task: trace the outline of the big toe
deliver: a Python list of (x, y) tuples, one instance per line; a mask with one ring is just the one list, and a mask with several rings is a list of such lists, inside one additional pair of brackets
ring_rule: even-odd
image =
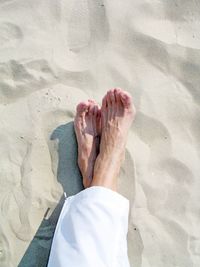
[(88, 110), (89, 106), (88, 102), (80, 102), (77, 106), (76, 112), (77, 110), (76, 116), (79, 116), (77, 117), (84, 115)]

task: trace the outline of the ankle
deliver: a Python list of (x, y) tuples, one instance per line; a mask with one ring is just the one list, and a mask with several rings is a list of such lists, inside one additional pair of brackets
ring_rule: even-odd
[(98, 177), (94, 177), (90, 185), (90, 187), (95, 186), (99, 186), (107, 188), (117, 192), (117, 181), (113, 182), (110, 181), (106, 179), (99, 179)]

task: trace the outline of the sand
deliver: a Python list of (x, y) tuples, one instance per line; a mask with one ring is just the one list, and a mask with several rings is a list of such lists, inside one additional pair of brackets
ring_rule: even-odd
[[(0, 0), (0, 7), (0, 234), (0, 267), (17, 267), (32, 240), (48, 208), (53, 211), (64, 192), (60, 176), (64, 180), (67, 176), (73, 188), (67, 187), (69, 193), (80, 187), (80, 176), (74, 162), (76, 150), (72, 127), (66, 134), (68, 122), (73, 121), (76, 104), (80, 101), (93, 98), (100, 103), (103, 96), (109, 88), (120, 87), (132, 93), (137, 111), (137, 116), (130, 133), (127, 146), (126, 157), (119, 180), (120, 192), (130, 199), (131, 212), (128, 238), (131, 267), (200, 267), (200, 261), (200, 138), (200, 89), (200, 2), (193, 0), (151, 0), (118, 0), (114, 1), (58, 0)], [(70, 153), (65, 154), (62, 144), (71, 143)]]

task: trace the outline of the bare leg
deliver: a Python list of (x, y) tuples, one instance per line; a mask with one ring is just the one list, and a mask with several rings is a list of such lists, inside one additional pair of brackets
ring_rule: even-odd
[(117, 190), (117, 177), (119, 173), (122, 161), (123, 161), (124, 157), (126, 141), (127, 141), (127, 136), (135, 115), (135, 109), (132, 103), (132, 99), (129, 93), (125, 92), (120, 89), (116, 89), (108, 91), (107, 95), (103, 98), (101, 111), (101, 115), (102, 131), (100, 147), (100, 153), (97, 158), (94, 169), (94, 174), (91, 186), (103, 186), (111, 189), (115, 191)]
[(89, 187), (91, 183), (93, 175), (94, 166), (99, 150), (100, 131), (101, 125), (100, 126), (101, 112), (99, 106), (92, 99), (87, 102), (81, 102), (77, 107), (77, 111), (76, 116), (74, 122), (74, 126), (78, 144), (78, 164), (83, 177), (83, 184), (85, 188)]
[(132, 105), (131, 98), (129, 94), (120, 90), (111, 90), (104, 98), (101, 112), (102, 120), (102, 133), (99, 156), (97, 157), (99, 144), (96, 140), (100, 130), (100, 111), (94, 102), (80, 103), (77, 108), (77, 112), (74, 124), (78, 143), (78, 163), (83, 176), (83, 183), (85, 187), (90, 187), (71, 197), (66, 200), (59, 218), (54, 237), (49, 260), (48, 267), (52, 267), (77, 266), (81, 267), (90, 266), (110, 266), (115, 267), (119, 266), (130, 267), (127, 252), (127, 241), (129, 202), (127, 199), (113, 191), (106, 188), (117, 190), (117, 177), (124, 154), (125, 146), (128, 132), (135, 114), (135, 111)]

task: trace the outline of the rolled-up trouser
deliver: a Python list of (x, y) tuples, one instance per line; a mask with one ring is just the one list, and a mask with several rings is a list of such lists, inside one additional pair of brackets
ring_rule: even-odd
[(128, 200), (119, 194), (109, 189), (98, 186), (94, 186), (80, 192), (74, 196), (70, 197), (66, 199), (57, 224), (54, 236), (49, 260), (48, 267), (130, 267), (127, 252), (127, 242), (128, 220), (129, 204)]

